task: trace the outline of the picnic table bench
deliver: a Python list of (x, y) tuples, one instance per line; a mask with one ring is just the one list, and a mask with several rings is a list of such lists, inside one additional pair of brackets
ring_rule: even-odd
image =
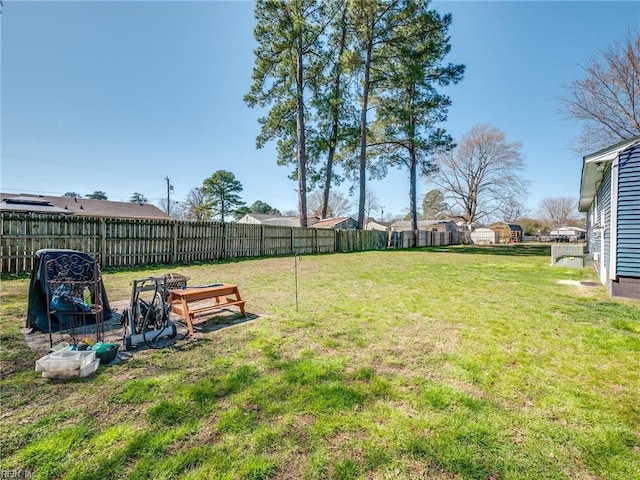
[[(204, 313), (208, 313), (231, 306), (238, 306), (243, 316), (246, 317), (245, 308), (245, 301), (241, 299), (237, 285), (223, 283), (211, 286), (201, 287), (188, 287), (180, 289), (169, 290), (169, 294), (168, 299), (171, 311), (183, 317), (186, 321), (189, 333), (193, 336), (193, 322), (196, 315)], [(201, 302), (200, 304), (192, 305), (189, 304), (193, 302)]]

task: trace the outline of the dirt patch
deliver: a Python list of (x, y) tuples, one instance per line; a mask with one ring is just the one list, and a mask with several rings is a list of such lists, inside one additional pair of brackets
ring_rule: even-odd
[(596, 290), (595, 287), (601, 287), (602, 285), (596, 282), (587, 281), (567, 280), (558, 280), (557, 283), (563, 285), (575, 286), (580, 296), (590, 296), (594, 295)]
[(386, 345), (382, 344), (372, 345), (366, 354), (373, 357), (373, 364), (377, 374), (390, 374), (410, 377), (417, 371), (425, 373), (428, 358), (454, 352), (458, 345), (458, 327), (446, 322), (441, 322), (436, 319), (422, 319), (421, 321), (409, 322), (405, 325), (392, 329), (388, 332)]
[(585, 281), (563, 280), (558, 280), (558, 282), (557, 283), (565, 285), (570, 285), (582, 287), (593, 287), (600, 286), (600, 284), (595, 282)]
[(285, 464), (284, 464), (277, 469), (272, 478), (276, 480), (297, 480), (305, 477), (305, 471), (308, 467), (309, 459), (306, 453), (298, 451), (294, 451), (288, 458)]

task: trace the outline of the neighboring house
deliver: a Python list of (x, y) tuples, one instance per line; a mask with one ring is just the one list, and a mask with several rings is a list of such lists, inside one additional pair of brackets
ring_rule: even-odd
[(607, 285), (610, 295), (640, 299), (640, 136), (636, 136), (584, 157), (583, 161), (580, 191), (579, 210), (587, 213), (587, 246), (589, 254), (593, 255), (594, 266), (602, 283)]
[[(450, 220), (420, 220), (417, 222), (418, 230), (445, 232), (458, 232), (458, 225), (454, 222)], [(411, 221), (398, 221), (391, 224), (391, 231), (411, 231), (412, 229)]]
[(42, 198), (24, 195), (21, 195), (13, 197), (7, 197), (3, 194), (0, 194), (0, 211), (4, 212), (21, 213), (48, 214), (70, 215), (74, 214), (67, 208), (58, 208), (49, 201)]
[(271, 214), (257, 214), (249, 213), (236, 220), (236, 223), (249, 224), (263, 224), (264, 221), (277, 217), (278, 218), (287, 218), (285, 217), (278, 216)]
[(370, 219), (366, 222), (364, 230), (370, 230), (389, 231), (392, 223), (388, 222), (376, 221), (372, 219)]
[(579, 227), (570, 227), (564, 226), (551, 230), (549, 236), (552, 241), (568, 241), (575, 242), (580, 241), (585, 239), (587, 230)]
[(265, 219), (259, 224), (266, 225), (276, 226), (291, 227), (300, 227), (300, 219), (297, 217), (274, 217), (272, 218)]
[(499, 238), (499, 243), (509, 243), (522, 242), (523, 238), (524, 232), (523, 228), (519, 225), (511, 223), (503, 222), (496, 222), (488, 226), (492, 229), (498, 232)]
[(358, 222), (350, 217), (341, 217), (339, 218), (330, 218), (319, 221), (310, 226), (313, 228), (324, 229), (358, 229)]
[(470, 233), (471, 242), (475, 244), (494, 244), (499, 242), (499, 233), (491, 228), (485, 227), (477, 228)]
[(94, 217), (170, 220), (169, 216), (157, 207), (150, 204), (141, 204), (129, 202), (117, 202), (105, 200), (21, 194), (12, 194), (0, 193), (0, 212), (54, 214)]
[[(280, 226), (293, 227), (300, 227), (300, 221), (299, 217), (287, 217), (279, 215), (267, 214), (258, 214), (250, 213), (244, 215), (235, 222), (237, 223), (248, 224)], [(320, 219), (317, 217), (308, 217), (307, 220), (308, 226), (310, 226), (317, 222)]]

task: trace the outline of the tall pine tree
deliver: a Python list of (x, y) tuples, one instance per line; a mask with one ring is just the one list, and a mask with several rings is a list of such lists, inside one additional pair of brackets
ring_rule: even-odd
[(464, 75), (464, 65), (444, 64), (444, 59), (451, 49), (447, 33), (451, 20), (451, 15), (440, 16), (437, 12), (428, 9), (428, 2), (419, 0), (402, 0), (402, 7), (395, 15), (393, 22), (395, 26), (388, 41), (381, 45), (377, 68), (385, 73), (379, 77), (373, 100), (377, 115), (374, 131), (378, 137), (374, 141), (377, 154), (383, 156), (388, 166), (405, 166), (409, 171), (409, 200), (412, 229), (417, 230), (417, 205), (416, 186), (418, 173), (427, 174), (433, 169), (433, 154), (451, 147), (452, 141), (449, 135), (436, 125), (445, 120), (450, 101), (448, 97), (438, 92), (436, 88), (459, 82)]
[(353, 26), (355, 42), (354, 47), (360, 62), (361, 86), (359, 94), (360, 102), (360, 120), (359, 124), (360, 136), (358, 159), (356, 172), (359, 184), (358, 219), (358, 227), (363, 229), (365, 220), (366, 181), (367, 167), (367, 156), (369, 117), (369, 107), (370, 95), (375, 86), (372, 70), (378, 60), (378, 52), (382, 44), (387, 41), (392, 30), (392, 18), (400, 4), (400, 0), (350, 0), (349, 13), (349, 19)]
[(241, 182), (237, 180), (232, 172), (224, 170), (219, 170), (203, 181), (202, 193), (206, 202), (206, 208), (215, 216), (219, 216), (221, 221), (225, 222), (225, 216), (232, 215), (236, 209), (244, 206), (244, 202), (238, 194), (243, 190)]
[(330, 22), (320, 62), (323, 72), (315, 77), (311, 85), (315, 125), (311, 147), (314, 152), (313, 156), (319, 160), (326, 154), (326, 161), (316, 169), (314, 180), (323, 184), (322, 189), (322, 200), (319, 212), (322, 218), (327, 218), (330, 200), (331, 186), (343, 179), (336, 171), (335, 167), (340, 147), (344, 144), (347, 138), (354, 133), (353, 120), (355, 111), (351, 86), (353, 82), (353, 66), (350, 60), (349, 44), (353, 35), (347, 19), (349, 4), (344, 0), (326, 0), (324, 14)]
[(258, 46), (255, 51), (255, 64), (253, 72), (253, 84), (244, 101), (251, 107), (270, 107), (268, 114), (259, 120), (261, 131), (257, 139), (258, 149), (271, 140), (277, 140), (278, 163), (282, 165), (289, 164), (294, 158), (296, 168), (293, 176), (298, 182), (298, 207), (301, 226), (307, 227), (306, 202), (308, 165), (307, 150), (307, 115), (305, 101), (308, 94), (307, 82), (318, 73), (317, 54), (321, 47), (322, 37), (328, 23), (324, 16), (323, 3), (313, 0), (257, 0), (255, 9), (256, 25), (254, 33)]

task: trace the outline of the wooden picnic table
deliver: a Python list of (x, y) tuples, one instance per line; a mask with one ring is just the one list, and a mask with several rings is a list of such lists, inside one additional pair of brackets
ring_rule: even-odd
[[(223, 283), (212, 286), (202, 287), (188, 287), (180, 289), (169, 290), (169, 297), (168, 299), (171, 311), (181, 316), (186, 320), (189, 333), (193, 336), (193, 321), (196, 315), (203, 313), (209, 313), (213, 311), (223, 309), (230, 306), (238, 306), (242, 314), (246, 317), (245, 308), (245, 301), (241, 299), (237, 285)], [(201, 304), (190, 306), (191, 302), (202, 302)], [(205, 300), (213, 300), (213, 302), (205, 302)]]

